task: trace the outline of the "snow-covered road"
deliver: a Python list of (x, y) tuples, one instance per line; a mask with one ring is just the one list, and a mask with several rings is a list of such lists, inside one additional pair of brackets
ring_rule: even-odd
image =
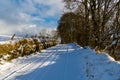
[(84, 49), (77, 45), (73, 43), (69, 44), (62, 44), (49, 48), (46, 50), (44, 50), (40, 53), (33, 55), (16, 59), (11, 62), (5, 63), (4, 65), (0, 65), (0, 80), (120, 80), (120, 62), (118, 62), (116, 61), (107, 54), (103, 53), (99, 54), (96, 54), (94, 50), (93, 50), (88, 47)]
[[(2, 75), (0, 79), (5, 80), (79, 80), (80, 76), (80, 69), (79, 71), (80, 64), (79, 66), (80, 62), (78, 57), (77, 48), (79, 48), (75, 45), (73, 45), (77, 47), (74, 47), (69, 44), (67, 45), (60, 45), (50, 48), (45, 51), (42, 51), (44, 52), (38, 54), (33, 57), (31, 57), (22, 61), (22, 63), (20, 59), (20, 63), (18, 60), (19, 63), (16, 63), (16, 65), (14, 65), (14, 67), (9, 68), (8, 71), (2, 72), (1, 75)], [(5, 74), (3, 76), (2, 73), (4, 73)]]

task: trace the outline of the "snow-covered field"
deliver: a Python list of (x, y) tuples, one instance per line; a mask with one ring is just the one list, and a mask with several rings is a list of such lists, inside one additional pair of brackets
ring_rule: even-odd
[[(0, 44), (10, 43), (9, 42), (10, 38), (11, 40), (12, 34), (11, 36), (9, 35), (0, 35)], [(14, 40), (17, 40), (22, 38), (23, 37), (19, 37), (15, 36)]]
[(5, 63), (2, 65), (0, 65), (0, 80), (120, 80), (120, 63), (115, 61), (111, 57), (106, 54), (102, 53), (103, 54), (97, 54), (92, 50), (89, 48), (83, 49), (85, 48), (80, 47), (75, 44), (61, 44), (56, 46), (46, 49), (48, 50), (44, 50), (40, 53), (26, 57), (16, 59), (10, 62)]

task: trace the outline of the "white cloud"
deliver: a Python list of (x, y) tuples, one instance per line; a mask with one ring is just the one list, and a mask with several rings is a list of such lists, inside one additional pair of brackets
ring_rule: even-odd
[(31, 25), (28, 27), (32, 28), (34, 28), (38, 27), (34, 24), (35, 25)]
[(18, 25), (14, 24), (16, 25), (10, 24), (8, 26), (8, 24), (0, 20), (0, 34), (12, 34), (17, 33), (26, 35), (24, 34), (30, 34), (30, 35), (34, 34), (38, 34), (40, 31), (41, 27), (37, 27), (37, 25), (33, 24), (20, 24)]
[[(56, 15), (61, 14), (62, 9), (63, 11), (64, 5), (62, 2), (62, 0), (35, 0), (35, 2), (41, 4), (39, 5), (44, 5), (49, 6), (49, 9), (48, 9), (44, 11), (43, 9), (44, 16), (58, 16)], [(40, 12), (41, 14), (41, 11)]]
[[(55, 18), (60, 16), (62, 9), (63, 11), (63, 6), (64, 6), (62, 2), (62, 0), (0, 0), (0, 34), (10, 34), (17, 33), (22, 34), (20, 33), (25, 34), (34, 34), (39, 33), (40, 29), (46, 28), (51, 29), (51, 28), (55, 28), (55, 23), (57, 22), (55, 22), (51, 20), (51, 21), (47, 23), (45, 19), (46, 18), (50, 17), (54, 17)], [(37, 16), (34, 16), (30, 14), (37, 14)], [(36, 7), (37, 6), (39, 7)]]
[(7, 22), (6, 24), (4, 21), (0, 20), (0, 34), (4, 34), (7, 33), (5, 34), (12, 32), (10, 24), (8, 28)]

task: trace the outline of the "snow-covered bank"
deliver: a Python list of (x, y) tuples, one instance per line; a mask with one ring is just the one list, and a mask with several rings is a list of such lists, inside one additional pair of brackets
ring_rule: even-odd
[(31, 55), (27, 57), (19, 58), (14, 60), (9, 63), (3, 64), (5, 65), (0, 65), (0, 80), (120, 80), (120, 63), (116, 61), (106, 54), (97, 54), (92, 50), (89, 48), (87, 48), (85, 49), (74, 44), (61, 44), (47, 49), (38, 54), (34, 55)]
[(84, 49), (80, 51), (81, 65), (82, 65), (81, 68), (83, 73), (81, 73), (81, 76), (84, 76), (84, 78), (88, 78), (84, 80), (120, 80), (120, 62), (115, 61), (114, 59), (107, 54), (103, 53), (99, 54), (97, 54), (92, 50), (88, 48), (86, 49)]

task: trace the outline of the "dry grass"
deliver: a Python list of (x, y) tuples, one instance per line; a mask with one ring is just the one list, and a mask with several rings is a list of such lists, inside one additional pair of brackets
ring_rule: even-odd
[[(43, 48), (44, 50), (44, 48), (43, 44), (37, 39), (27, 38), (25, 39), (24, 39), (17, 41), (13, 43), (8, 43), (10, 44), (6, 43), (8, 44), (0, 44), (0, 58), (4, 58), (4, 56), (8, 55), (8, 57), (3, 60), (9, 61), (20, 56), (24, 56), (29, 55), (33, 53), (40, 52)], [(55, 40), (51, 42), (53, 43), (51, 44), (52, 43), (48, 44), (45, 45), (49, 45), (45, 48), (50, 47), (56, 44)]]
[(0, 55), (4, 55), (8, 53), (8, 52), (13, 50), (15, 47), (14, 45), (10, 44), (0, 44)]

